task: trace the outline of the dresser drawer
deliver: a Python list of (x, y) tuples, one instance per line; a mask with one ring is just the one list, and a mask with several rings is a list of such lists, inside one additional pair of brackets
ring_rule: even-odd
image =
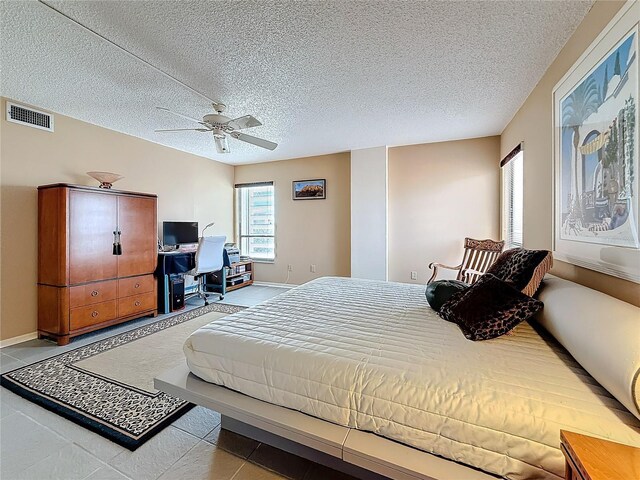
[(117, 302), (114, 300), (70, 309), (70, 330), (74, 330), (115, 319), (117, 316)]
[(118, 315), (121, 317), (132, 315), (140, 312), (152, 310), (156, 308), (155, 301), (156, 303), (156, 297), (154, 292), (123, 298), (118, 299)]
[(152, 274), (140, 276), (118, 279), (118, 297), (121, 298), (150, 292), (154, 292), (155, 280)]
[(117, 283), (116, 279), (111, 281), (106, 281), (70, 287), (69, 292), (69, 302), (70, 308), (72, 308), (94, 304), (117, 299)]

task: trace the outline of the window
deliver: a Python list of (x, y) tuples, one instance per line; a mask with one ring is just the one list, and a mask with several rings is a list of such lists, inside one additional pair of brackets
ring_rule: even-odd
[(519, 247), (523, 247), (523, 152), (520, 145), (501, 161), (502, 179), (502, 237), (505, 241), (505, 249)]
[(236, 186), (237, 235), (241, 255), (257, 260), (271, 261), (275, 259), (275, 228), (274, 205), (274, 189), (273, 182), (261, 182), (263, 183), (240, 184)]

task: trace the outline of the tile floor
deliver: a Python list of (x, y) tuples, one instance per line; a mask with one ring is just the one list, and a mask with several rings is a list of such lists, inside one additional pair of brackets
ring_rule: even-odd
[[(335, 480), (351, 478), (293, 455), (220, 428), (220, 414), (197, 406), (133, 452), (119, 446), (0, 387), (0, 479), (5, 480), (16, 479), (39, 480), (156, 480), (273, 480), (287, 478), (294, 480)], [(44, 340), (34, 340), (0, 349), (0, 369), (4, 372), (158, 320), (161, 316), (155, 319), (145, 318), (77, 338), (67, 346), (59, 347), (52, 342)], [(236, 305), (251, 306), (286, 291), (281, 288), (255, 285), (227, 293), (223, 302)], [(187, 308), (194, 308), (202, 303), (194, 299), (187, 302)]]

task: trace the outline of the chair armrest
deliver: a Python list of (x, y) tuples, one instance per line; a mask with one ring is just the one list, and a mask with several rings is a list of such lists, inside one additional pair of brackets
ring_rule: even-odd
[(428, 281), (427, 284), (429, 284), (436, 278), (438, 270), (438, 268), (442, 268), (452, 270), (459, 270), (462, 268), (462, 264), (461, 264), (457, 266), (449, 266), (435, 262), (433, 262), (428, 265), (428, 268), (433, 270), (433, 273), (431, 277)]
[(462, 266), (461, 264), (457, 266), (449, 266), (435, 262), (433, 262), (429, 264), (429, 268), (431, 269), (436, 268), (443, 268), (453, 270), (460, 270)]
[(468, 278), (472, 276), (473, 275), (477, 275), (478, 277), (483, 275), (487, 272), (483, 272), (469, 268), (468, 268), (461, 270), (461, 278), (467, 283)]

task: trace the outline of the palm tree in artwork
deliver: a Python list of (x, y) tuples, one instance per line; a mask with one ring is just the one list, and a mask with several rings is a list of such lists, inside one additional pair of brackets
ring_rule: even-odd
[(580, 128), (588, 117), (592, 114), (596, 112), (602, 101), (596, 82), (593, 76), (589, 76), (586, 80), (581, 83), (567, 98), (563, 103), (562, 112), (562, 128), (571, 131), (573, 135), (574, 158), (572, 168), (572, 182), (570, 215), (574, 221), (582, 218), (582, 209), (580, 197), (578, 173), (578, 166), (581, 155), (579, 151), (580, 139)]

